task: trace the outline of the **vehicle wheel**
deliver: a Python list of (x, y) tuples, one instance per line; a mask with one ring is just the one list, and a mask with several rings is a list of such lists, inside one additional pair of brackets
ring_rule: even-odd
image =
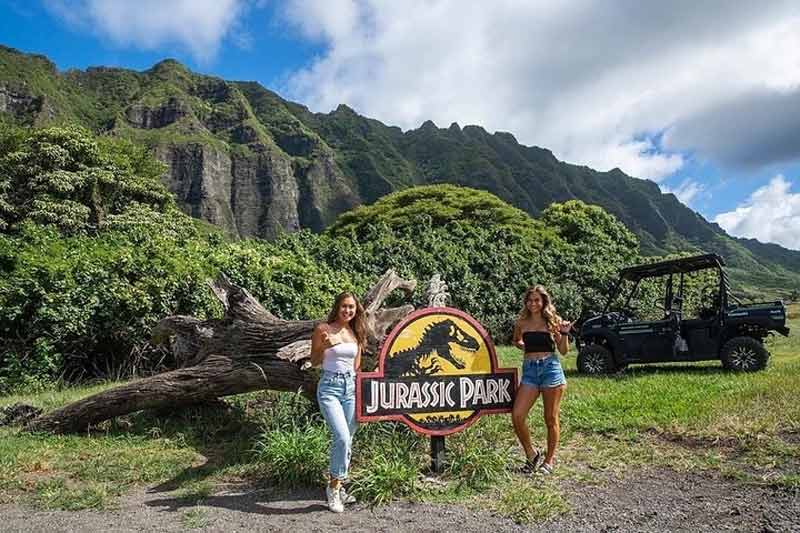
[(578, 355), (577, 364), (579, 373), (594, 375), (609, 374), (615, 371), (615, 365), (610, 351), (601, 345), (595, 344), (590, 344), (583, 347)]
[(750, 372), (760, 370), (765, 368), (769, 357), (769, 353), (764, 347), (762, 342), (751, 337), (742, 336), (733, 338), (726, 342), (721, 351), (721, 360), (724, 368), (735, 371), (746, 371)]

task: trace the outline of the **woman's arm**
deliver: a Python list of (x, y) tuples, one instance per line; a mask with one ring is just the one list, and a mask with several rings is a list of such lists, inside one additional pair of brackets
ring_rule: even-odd
[(568, 334), (562, 334), (561, 332), (557, 332), (554, 336), (554, 340), (556, 341), (557, 348), (561, 355), (565, 355), (569, 348)]
[(316, 326), (312, 335), (311, 354), (310, 358), (312, 366), (318, 366), (322, 363), (324, 355), (324, 351), (330, 344), (328, 340), (328, 324), (323, 323)]
[(524, 352), (524, 343), (522, 339), (521, 327), (520, 326), (519, 321), (516, 321), (514, 327), (512, 344)]
[(569, 349), (569, 336), (568, 334), (572, 326), (572, 323), (567, 321), (561, 320), (559, 328), (553, 332), (553, 338), (561, 355), (565, 355)]
[(361, 363), (361, 356), (362, 350), (360, 345), (358, 345), (358, 352), (355, 358), (354, 363), (354, 368), (355, 372), (359, 372), (360, 371)]

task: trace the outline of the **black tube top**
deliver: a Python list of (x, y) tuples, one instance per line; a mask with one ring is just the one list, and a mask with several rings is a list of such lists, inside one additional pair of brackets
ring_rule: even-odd
[(525, 353), (534, 352), (555, 352), (555, 344), (550, 333), (542, 331), (527, 331), (522, 334), (522, 338), (524, 345)]

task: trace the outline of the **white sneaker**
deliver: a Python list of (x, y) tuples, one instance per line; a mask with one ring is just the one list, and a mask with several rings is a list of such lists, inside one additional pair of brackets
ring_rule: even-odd
[(339, 490), (332, 490), (329, 484), (326, 488), (326, 493), (329, 510), (336, 513), (342, 513), (344, 509)]
[(355, 497), (347, 493), (343, 485), (340, 485), (339, 491), (342, 504), (355, 504), (357, 501)]

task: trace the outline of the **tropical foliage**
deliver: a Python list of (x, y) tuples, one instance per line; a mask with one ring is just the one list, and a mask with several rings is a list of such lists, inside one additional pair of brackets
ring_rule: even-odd
[[(437, 272), (448, 282), (452, 305), (466, 310), (483, 322), (498, 341), (507, 340), (525, 288), (539, 282), (550, 288), (560, 312), (570, 319), (601, 301), (619, 267), (638, 259), (636, 238), (617, 220), (600, 208), (575, 201), (550, 206), (537, 220), (486, 192), (446, 185), (414, 188), (387, 196), (376, 204), (344, 214), (326, 234), (305, 231), (283, 235), (272, 242), (256, 240), (228, 241), (218, 231), (183, 214), (158, 179), (163, 167), (134, 145), (71, 128), (52, 128), (37, 130), (8, 130), (1, 136), (0, 173), (3, 227), (0, 236), (0, 335), (0, 388), (48, 383), (54, 379), (149, 372), (173, 366), (170, 356), (149, 344), (149, 330), (161, 317), (178, 313), (205, 317), (220, 312), (204, 282), (221, 271), (253, 293), (263, 304), (285, 318), (323, 317), (334, 296), (342, 290), (364, 291), (387, 267), (424, 282)], [(425, 305), (423, 282), (413, 297), (417, 305)]]

